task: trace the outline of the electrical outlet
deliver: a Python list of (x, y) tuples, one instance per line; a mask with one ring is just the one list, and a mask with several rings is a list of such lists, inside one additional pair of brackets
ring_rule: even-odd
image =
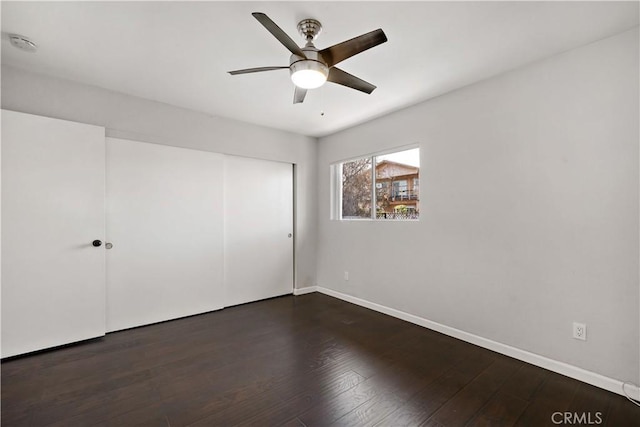
[(575, 322), (573, 322), (573, 338), (576, 339), (586, 341), (586, 337), (587, 333), (586, 324)]
[(344, 280), (347, 281), (349, 280), (349, 275), (348, 271), (345, 271), (344, 274)]

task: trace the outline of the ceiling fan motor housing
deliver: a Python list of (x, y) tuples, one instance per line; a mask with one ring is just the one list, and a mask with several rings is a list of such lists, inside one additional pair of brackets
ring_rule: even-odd
[(324, 60), (316, 47), (311, 44), (309, 44), (302, 48), (303, 53), (305, 54), (306, 58), (293, 54), (290, 57), (290, 66), (293, 66), (295, 63), (307, 61), (317, 62), (328, 68)]
[(321, 86), (326, 79), (329, 73), (329, 68), (323, 60), (317, 49), (309, 42), (307, 46), (301, 49), (307, 58), (304, 58), (294, 54), (291, 55), (290, 60), (290, 74), (294, 83), (298, 80), (294, 77), (294, 74), (321, 74), (324, 78), (318, 78), (317, 85), (312, 83), (306, 88), (310, 89)]

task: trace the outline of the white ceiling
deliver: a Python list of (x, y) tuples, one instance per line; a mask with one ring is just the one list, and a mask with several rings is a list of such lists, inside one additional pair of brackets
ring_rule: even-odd
[[(312, 136), (323, 136), (531, 62), (638, 26), (638, 2), (240, 2), (14, 2), (2, 1), (2, 61), (6, 64), (223, 117), (227, 117)], [(378, 86), (371, 96), (331, 83), (308, 93), (304, 104), (292, 105), (293, 87), (286, 69), (231, 77), (226, 71), (259, 66), (288, 65), (289, 52), (250, 15), (255, 11), (264, 12), (302, 46), (303, 42), (295, 27), (301, 19), (311, 17), (322, 21), (323, 31), (315, 43), (319, 49), (378, 28), (384, 29), (389, 41), (341, 63), (340, 68)], [(11, 48), (6, 33), (18, 33), (32, 38), (40, 46), (37, 54), (28, 53)]]

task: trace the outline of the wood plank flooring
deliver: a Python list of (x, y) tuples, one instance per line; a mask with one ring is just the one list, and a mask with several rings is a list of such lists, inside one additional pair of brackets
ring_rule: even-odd
[(553, 412), (588, 412), (594, 422), (598, 411), (603, 426), (640, 426), (640, 409), (622, 397), (545, 370), (402, 321), (317, 293), (294, 297), (289, 296), (228, 308), (220, 311), (110, 334), (106, 337), (50, 351), (7, 360), (2, 362), (2, 427), (23, 426), (221, 426), (244, 425), (267, 426), (552, 426)]

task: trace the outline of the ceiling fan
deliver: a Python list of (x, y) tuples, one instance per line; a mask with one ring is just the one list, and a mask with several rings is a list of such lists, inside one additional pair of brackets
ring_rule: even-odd
[(255, 12), (251, 14), (282, 44), (292, 53), (289, 66), (274, 66), (253, 68), (229, 71), (229, 74), (234, 75), (282, 69), (289, 69), (291, 78), (295, 86), (294, 98), (293, 103), (303, 103), (307, 90), (320, 87), (327, 81), (355, 89), (369, 94), (377, 87), (334, 66), (344, 60), (387, 41), (386, 36), (382, 30), (378, 29), (351, 39), (320, 50), (314, 46), (313, 41), (319, 34), (322, 28), (321, 23), (314, 19), (306, 19), (299, 22), (297, 27), (299, 32), (306, 40), (306, 45), (301, 48), (276, 24), (265, 13)]

